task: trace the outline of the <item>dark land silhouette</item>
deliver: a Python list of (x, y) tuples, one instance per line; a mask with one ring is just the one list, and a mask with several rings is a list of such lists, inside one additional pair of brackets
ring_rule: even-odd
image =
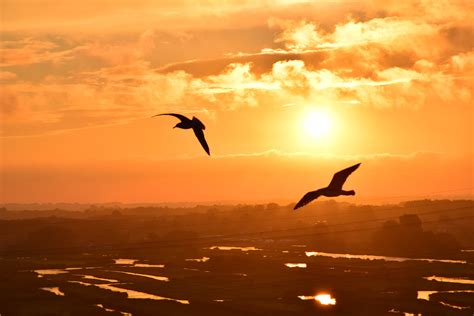
[(161, 116), (173, 116), (179, 119), (181, 121), (172, 128), (192, 129), (195, 135), (199, 141), (201, 145), (208, 155), (210, 155), (210, 150), (205, 138), (204, 134), (205, 126), (198, 118), (194, 117), (190, 119), (183, 115), (174, 113), (165, 113), (163, 114), (159, 114), (152, 117)]
[[(135, 315), (401, 315), (405, 312), (426, 315), (473, 315), (474, 284), (442, 281), (428, 278), (435, 276), (474, 280), (474, 252), (465, 250), (474, 249), (474, 200), (431, 200), (413, 201), (392, 205), (357, 205), (326, 200), (315, 202), (297, 212), (292, 211), (292, 205), (221, 205), (174, 208), (150, 206), (144, 207), (87, 206), (76, 211), (56, 209), (35, 211), (0, 209), (0, 314), (5, 315), (120, 315), (119, 312)], [(312, 299), (303, 301), (300, 297), (322, 294), (328, 294), (336, 300), (335, 305), (324, 305)], [(358, 255), (386, 256), (384, 260), (367, 260)], [(432, 291), (429, 300), (419, 299), (420, 291)], [(131, 298), (138, 293), (148, 293), (147, 298)], [(431, 258), (436, 260), (409, 260), (403, 258)], [(137, 261), (122, 262), (115, 259), (132, 259)], [(176, 300), (156, 300), (157, 296)]]

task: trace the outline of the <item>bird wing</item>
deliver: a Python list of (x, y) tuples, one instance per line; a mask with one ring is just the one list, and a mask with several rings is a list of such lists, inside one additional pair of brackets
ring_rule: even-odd
[(353, 172), (359, 167), (361, 163), (352, 166), (335, 173), (328, 187), (329, 188), (333, 190), (342, 190), (342, 187), (349, 175)]
[(206, 141), (203, 130), (200, 128), (198, 128), (194, 127), (193, 130), (197, 138), (204, 149), (209, 156), (210, 154), (210, 152), (209, 147)]
[(153, 116), (153, 117), (166, 115), (173, 116), (177, 118), (181, 121), (183, 122), (190, 121), (190, 119), (189, 119), (185, 116), (180, 114), (172, 113), (164, 113), (162, 114), (158, 114)]
[(199, 129), (205, 130), (206, 128), (204, 124), (197, 118), (193, 116), (192, 120), (196, 127), (201, 128)]
[(305, 194), (295, 206), (294, 209), (295, 210), (299, 208), (304, 206), (314, 200), (318, 198), (321, 194), (320, 195), (320, 190), (315, 190), (317, 191), (312, 191)]

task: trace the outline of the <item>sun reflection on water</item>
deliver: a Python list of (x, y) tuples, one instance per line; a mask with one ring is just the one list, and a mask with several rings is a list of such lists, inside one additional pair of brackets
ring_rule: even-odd
[(331, 297), (331, 295), (329, 294), (319, 294), (315, 296), (306, 296), (302, 295), (297, 297), (301, 299), (302, 300), (315, 300), (319, 302), (320, 304), (325, 305), (335, 305), (336, 303), (336, 299)]
[(307, 268), (307, 264), (305, 263), (285, 263), (285, 267), (286, 266), (290, 268)]
[(319, 301), (321, 304), (326, 305), (335, 305), (336, 303), (336, 299), (331, 297), (331, 295), (327, 294), (322, 294), (315, 296), (315, 300)]

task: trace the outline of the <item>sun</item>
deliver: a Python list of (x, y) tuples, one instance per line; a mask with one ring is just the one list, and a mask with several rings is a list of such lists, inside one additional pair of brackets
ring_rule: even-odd
[(327, 137), (330, 133), (332, 126), (332, 120), (330, 115), (327, 111), (321, 110), (313, 110), (313, 111), (305, 113), (303, 120), (303, 126), (306, 133), (312, 137), (317, 138), (322, 138)]

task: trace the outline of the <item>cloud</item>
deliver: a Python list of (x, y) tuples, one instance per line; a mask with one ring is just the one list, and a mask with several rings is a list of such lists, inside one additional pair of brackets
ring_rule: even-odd
[[(151, 68), (148, 62), (140, 61), (120, 66), (104, 67), (99, 70), (71, 75), (66, 80), (52, 76), (42, 84), (22, 83), (9, 84), (2, 94), (15, 96), (17, 115), (7, 115), (4, 136), (47, 132), (56, 130), (85, 127), (95, 124), (115, 124), (149, 116), (157, 112), (174, 110), (195, 111), (205, 109), (209, 111), (231, 110), (252, 106), (263, 106), (270, 107), (287, 103), (301, 104), (308, 103), (338, 104), (357, 101), (358, 105), (377, 108), (403, 108), (418, 109), (425, 106), (437, 96), (447, 102), (455, 100), (469, 102), (472, 92), (467, 83), (442, 72), (427, 61), (421, 61), (412, 69), (394, 67), (376, 70), (368, 77), (362, 77), (339, 70), (321, 69), (312, 69), (301, 60), (276, 61), (270, 71), (259, 74), (252, 72), (252, 64), (231, 64), (219, 74), (200, 77), (195, 77), (183, 71), (164, 73), (158, 72)], [(471, 56), (463, 54), (451, 59), (446, 69), (466, 69), (469, 65)]]
[(2, 25), (4, 30), (12, 31), (35, 30), (57, 30), (68, 31), (80, 29), (81, 31), (94, 32), (134, 31), (157, 27), (164, 30), (209, 29), (222, 29), (227, 28), (231, 25), (242, 25), (246, 27), (253, 27), (261, 24), (271, 15), (285, 17), (290, 14), (301, 15), (309, 14), (313, 17), (324, 20), (333, 20), (342, 14), (358, 10), (353, 1), (300, 1), (278, 0), (255, 1), (213, 0), (200, 1), (186, 0), (165, 1), (133, 0), (123, 0), (116, 2), (105, 0), (100, 0), (92, 2), (80, 2), (69, 0), (63, 0), (60, 4), (52, 0), (47, 0), (40, 2), (33, 0), (6, 0), (2, 2), (3, 16)]
[[(377, 18), (366, 21), (359, 21), (351, 20), (335, 25), (333, 31), (327, 31), (312, 22), (303, 20), (270, 20), (269, 26), (281, 30), (280, 34), (276, 37), (276, 43), (283, 43), (287, 50), (295, 52), (306, 52), (304, 51), (326, 48), (333, 48), (377, 43), (383, 45), (396, 49), (401, 46), (406, 47), (410, 46), (405, 40), (416, 37), (419, 41), (426, 37), (434, 36), (437, 32), (437, 26), (420, 21), (417, 21), (395, 17), (387, 17), (385, 18)], [(400, 41), (403, 37), (404, 41)]]
[[(2, 42), (1, 67), (0, 77), (5, 86), (0, 93), (8, 105), (1, 114), (5, 124), (2, 130), (2, 136), (32, 135), (107, 124), (117, 124), (148, 116), (160, 111), (207, 111), (208, 115), (214, 115), (216, 111), (227, 111), (250, 107), (268, 107), (285, 105), (324, 104), (331, 106), (351, 105), (376, 109), (392, 109), (415, 110), (454, 103), (466, 107), (472, 99), (473, 89), (470, 80), (473, 76), (472, 27), (465, 18), (466, 14), (458, 11), (469, 9), (471, 5), (464, 1), (438, 1), (431, 6), (426, 2), (389, 2), (385, 10), (375, 13), (380, 6), (375, 5), (373, 13), (368, 0), (357, 7), (365, 14), (338, 15), (336, 20), (320, 19), (317, 24), (309, 13), (304, 19), (289, 19), (281, 16), (284, 7), (290, 17), (303, 8), (313, 7), (311, 3), (276, 2), (275, 18), (269, 19), (268, 25), (275, 34), (273, 46), (250, 52), (232, 51), (225, 56), (204, 58), (173, 63), (163, 67), (156, 67), (158, 63), (171, 59), (174, 51), (190, 50), (200, 32), (178, 29), (171, 31), (151, 27), (129, 35), (80, 36), (72, 34), (27, 36), (10, 35)], [(248, 1), (242, 4), (232, 1), (220, 5), (211, 1), (198, 10), (217, 16), (225, 16), (262, 6)], [(170, 3), (158, 5), (170, 10), (179, 7), (187, 12), (195, 6), (186, 2)], [(355, 12), (349, 3), (341, 2), (341, 9), (351, 13)], [(99, 2), (99, 6), (109, 13), (117, 13), (106, 3)], [(144, 10), (149, 4), (140, 2), (138, 6)], [(161, 53), (172, 48), (168, 57)], [(176, 42), (178, 46), (166, 46)]]
[(59, 50), (57, 45), (50, 41), (31, 38), (26, 38), (18, 41), (3, 41), (0, 50), (0, 67), (6, 67), (22, 65), (27, 65), (39, 63), (62, 63), (73, 58), (73, 50), (67, 49), (63, 50)]
[(17, 75), (15, 73), (7, 71), (0, 71), (0, 81), (16, 79), (17, 77)]
[(474, 76), (474, 52), (469, 52), (465, 53), (461, 53), (450, 57), (450, 58), (446, 66), (446, 70), (455, 74), (462, 76)]
[(368, 12), (372, 11), (381, 10), (387, 15), (397, 16), (401, 16), (409, 18), (421, 18), (432, 23), (446, 23), (455, 21), (466, 22), (471, 19), (471, 14), (474, 9), (474, 4), (468, 0), (438, 0), (434, 1), (428, 0), (416, 0), (402, 1), (392, 0), (384, 1), (383, 6), (380, 6), (380, 2), (373, 0), (368, 0), (366, 3), (366, 8)]

